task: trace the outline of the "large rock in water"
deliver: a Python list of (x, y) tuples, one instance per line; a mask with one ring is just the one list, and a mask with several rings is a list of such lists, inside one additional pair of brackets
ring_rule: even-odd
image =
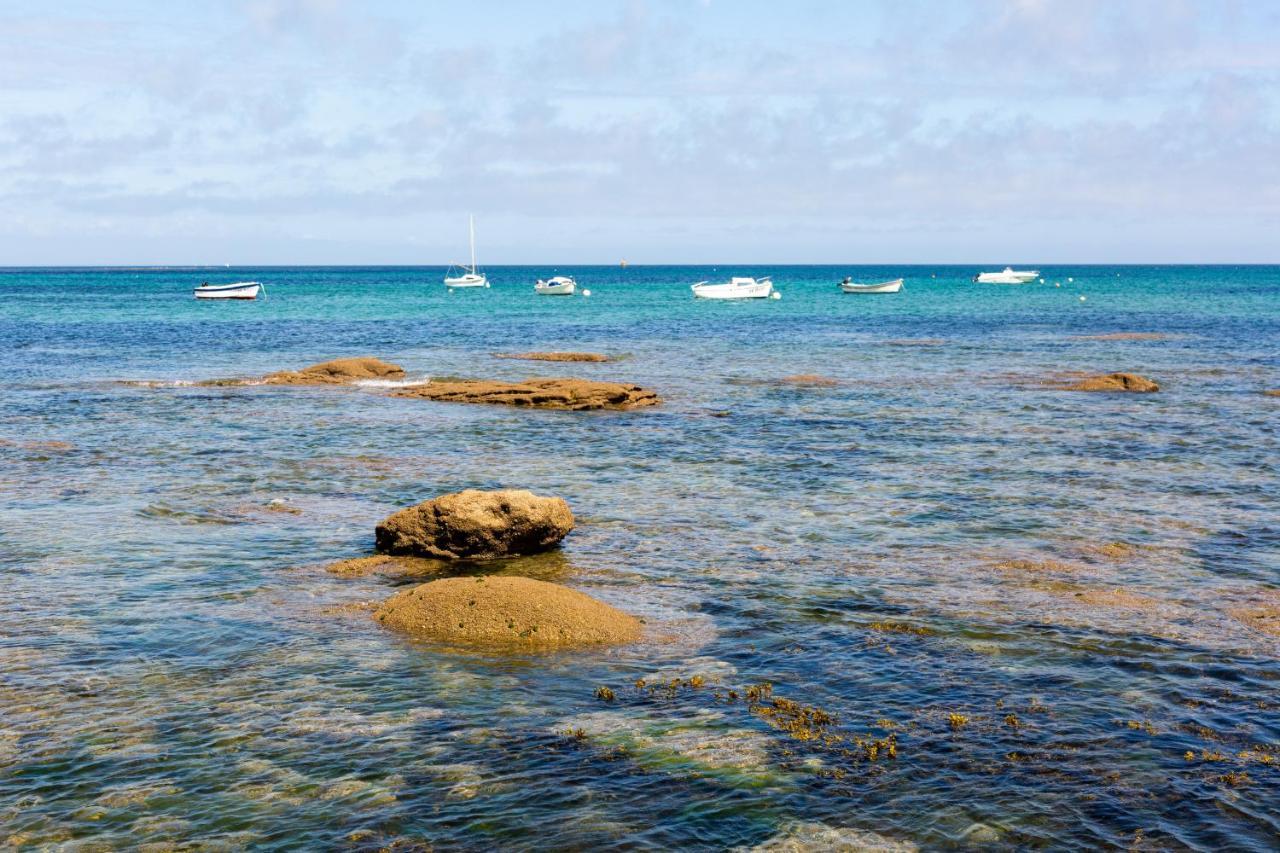
[(283, 385), (305, 385), (344, 384), (366, 379), (402, 379), (406, 373), (400, 366), (372, 357), (357, 357), (334, 360), (306, 367), (296, 371), (283, 371), (267, 375), (263, 379), (264, 384)]
[(412, 587), (388, 598), (373, 616), (383, 625), (417, 637), (441, 642), (549, 649), (631, 642), (639, 638), (642, 628), (639, 620), (581, 592), (559, 585), (516, 576), (480, 576), (442, 579)]
[(1061, 390), (1095, 392), (1125, 392), (1148, 393), (1159, 391), (1159, 385), (1155, 382), (1144, 377), (1130, 373), (1117, 372), (1103, 375), (1087, 376), (1069, 384), (1061, 386)]
[(574, 519), (568, 504), (561, 498), (537, 496), (526, 490), (483, 491), (467, 490), (437, 498), (396, 512), (376, 526), (376, 549), (385, 554), (402, 554), (443, 559), (489, 559), (540, 552), (552, 548), (574, 527)]
[(419, 398), (450, 402), (483, 403), (566, 410), (629, 409), (654, 405), (661, 401), (655, 393), (635, 385), (564, 378), (556, 379), (531, 379), (515, 383), (486, 380), (463, 380), (435, 381), (398, 390), (392, 396)]
[(539, 361), (568, 362), (587, 362), (598, 363), (611, 361), (610, 357), (599, 353), (583, 352), (552, 351), (548, 352), (498, 353), (493, 353), (494, 357), (502, 359), (532, 360)]

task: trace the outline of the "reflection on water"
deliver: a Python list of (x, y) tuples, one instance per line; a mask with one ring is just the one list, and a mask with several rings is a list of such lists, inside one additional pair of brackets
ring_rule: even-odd
[[(234, 314), (189, 303), (180, 273), (2, 273), (0, 444), (0, 561), (7, 601), (0, 613), (0, 826), (9, 844), (130, 846), (198, 841), (225, 846), (551, 848), (637, 847), (1032, 846), (1271, 847), (1280, 831), (1279, 638), (1268, 619), (1280, 568), (1275, 401), (1256, 392), (1279, 384), (1280, 299), (1273, 269), (1074, 270), (1071, 288), (978, 289), (957, 269), (887, 300), (831, 295), (838, 270), (793, 270), (785, 300), (767, 305), (709, 305), (684, 298), (699, 270), (594, 270), (593, 299), (542, 305), (520, 283), (539, 272), (508, 270), (481, 299), (445, 298), (411, 270), (270, 271), (274, 299)], [(510, 658), (420, 644), (377, 628), (366, 606), (436, 570), (512, 572), (574, 585), (649, 620), (650, 640), (628, 648)], [(516, 486), (567, 498), (581, 524), (558, 552), (499, 565), (338, 572), (330, 564), (371, 553), (373, 524), (395, 508), (448, 490)], [(390, 398), (385, 389), (201, 388), (180, 383), (223, 375), (251, 375), (366, 352), (400, 362), (414, 375), (583, 376), (634, 381), (662, 392), (665, 406), (631, 413), (525, 412)], [(1130, 369), (1158, 378), (1165, 390), (1150, 396), (1071, 395), (1028, 388), (1020, 379), (1073, 369)], [(629, 353), (623, 362), (563, 365), (495, 360), (489, 352), (532, 348)], [(777, 700), (797, 703), (806, 725), (779, 724)], [(1208, 285), (1221, 295), (1207, 307), (1181, 295)], [(1082, 339), (1125, 332), (1170, 336)], [(103, 304), (102, 292), (139, 296)]]

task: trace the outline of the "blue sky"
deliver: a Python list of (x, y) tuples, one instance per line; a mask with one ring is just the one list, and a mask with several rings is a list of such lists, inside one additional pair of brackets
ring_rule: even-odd
[(466, 253), (466, 214), (476, 214), (481, 263), (879, 262), (1280, 262), (1280, 2), (1232, 0), (955, 0), (872, 2), (673, 0), (668, 2), (426, 3), (271, 0), (197, 4), (7, 0), (0, 8), (0, 264), (446, 263)]

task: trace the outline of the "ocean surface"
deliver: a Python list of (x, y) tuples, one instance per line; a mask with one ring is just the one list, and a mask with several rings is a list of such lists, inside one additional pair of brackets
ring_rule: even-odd
[[(1044, 284), (973, 285), (974, 267), (496, 267), (489, 291), (448, 293), (439, 268), (0, 269), (0, 845), (76, 849), (663, 849), (823, 849), (838, 841), (885, 849), (990, 848), (1276, 850), (1280, 834), (1280, 629), (1280, 484), (1280, 381), (1280, 267), (1042, 267)], [(580, 523), (556, 553), (467, 571), (514, 571), (571, 585), (647, 619), (650, 639), (622, 648), (513, 657), (416, 643), (382, 629), (356, 604), (385, 599), (404, 578), (335, 576), (324, 565), (372, 552), (374, 523), (398, 507), (466, 488), (518, 487), (567, 499)], [(401, 363), (414, 378), (570, 376), (637, 382), (663, 395), (663, 406), (629, 412), (546, 412), (390, 398), (384, 388), (194, 387), (193, 380), (260, 374), (358, 354)], [(759, 684), (834, 717), (815, 739), (798, 739), (741, 697)], [(1039, 382), (1064, 372), (1125, 370), (1156, 379), (1159, 394), (1087, 394), (1045, 390)], [(687, 286), (697, 280), (772, 272), (781, 301), (695, 302)], [(195, 302), (195, 283), (262, 280), (268, 297), (245, 303)], [(493, 352), (591, 350), (621, 357), (603, 365), (495, 360)], [(535, 297), (532, 281), (553, 272), (574, 274), (591, 298)], [(842, 276), (869, 281), (905, 275), (900, 295), (842, 296)], [(1151, 333), (1157, 339), (1098, 339), (1112, 333)]]

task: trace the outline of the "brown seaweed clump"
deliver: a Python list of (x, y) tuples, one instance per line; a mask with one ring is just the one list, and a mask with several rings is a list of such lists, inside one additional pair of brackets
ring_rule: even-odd
[(568, 378), (530, 379), (519, 382), (506, 382), (490, 380), (461, 380), (437, 381), (398, 390), (391, 396), (449, 402), (497, 404), (524, 407), (568, 410), (631, 409), (655, 405), (661, 402), (656, 393), (636, 385)]
[(470, 489), (440, 497), (401, 510), (387, 517), (375, 527), (376, 548), (380, 553), (450, 560), (473, 559), (484, 560), (546, 551), (559, 543), (574, 528), (574, 516), (563, 498), (538, 496), (526, 490), (483, 491)]
[(1050, 384), (1052, 388), (1059, 390), (1089, 392), (1114, 392), (1151, 393), (1159, 391), (1160, 387), (1156, 382), (1136, 374), (1123, 372), (1085, 376), (1073, 382)]
[(596, 363), (607, 362), (612, 360), (609, 356), (597, 353), (585, 352), (550, 351), (548, 352), (501, 353), (493, 353), (494, 358), (507, 359), (561, 362), (579, 362)]
[(634, 617), (577, 590), (555, 584), (514, 576), (482, 576), (441, 579), (413, 587), (391, 596), (374, 614), (375, 619), (386, 626), (418, 638), (457, 644), (542, 649), (560, 649), (633, 642), (640, 638), (643, 623)]
[(1265, 390), (1261, 393), (1265, 396), (1274, 397), (1280, 397), (1280, 389), (1275, 389), (1273, 390)]

